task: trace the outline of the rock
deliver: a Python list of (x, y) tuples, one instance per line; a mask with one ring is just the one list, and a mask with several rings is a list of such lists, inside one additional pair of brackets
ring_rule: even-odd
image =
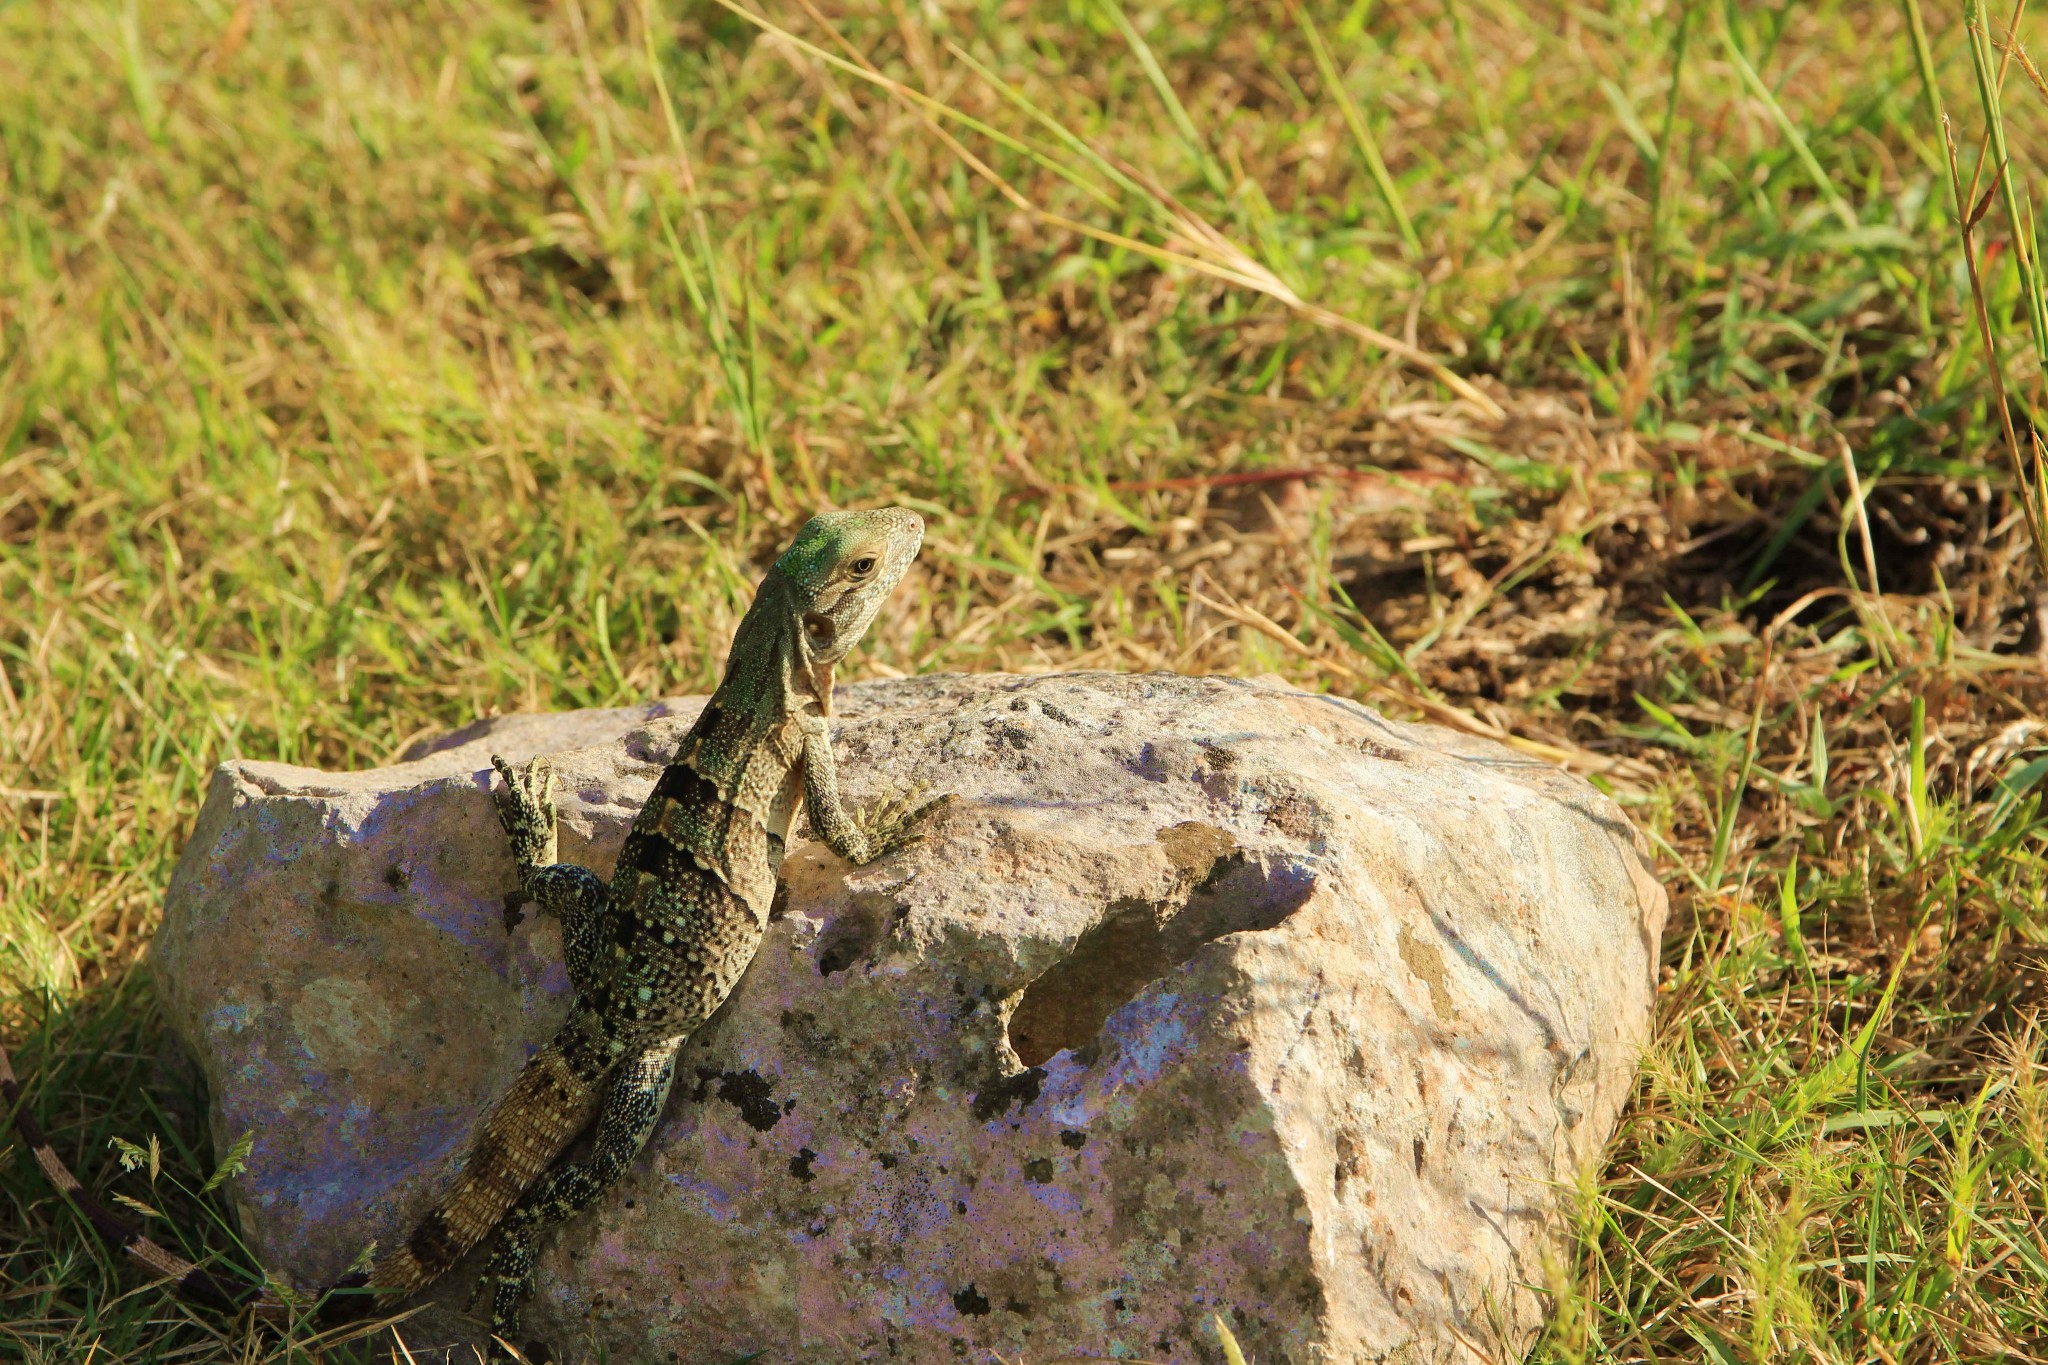
[[(860, 870), (801, 840), (785, 865), (786, 899), (751, 970), (720, 1015), (687, 1046), (665, 1119), (628, 1178), (554, 1240), (526, 1326), (561, 1358), (723, 1363), (754, 1350), (775, 1361), (1052, 1359), (1070, 1354), (1216, 1362), (1218, 1310), (1256, 1361), (1455, 1360), (1522, 1354), (1541, 1323), (1543, 1261), (1560, 1247), (1562, 1194), (1611, 1133), (1648, 1030), (1665, 897), (1624, 814), (1586, 783), (1487, 742), (1388, 720), (1348, 702), (1244, 680), (1078, 674), (923, 678), (842, 688), (835, 735), (847, 799), (861, 803), (923, 779), (960, 797), (924, 843)], [(217, 1142), (255, 1130), (254, 1156), (234, 1188), (246, 1241), (267, 1267), (304, 1286), (331, 1281), (371, 1237), (393, 1238), (438, 1194), (478, 1118), (558, 1020), (568, 993), (554, 921), (519, 912), (514, 865), (489, 803), (487, 754), (549, 754), (563, 777), (562, 856), (604, 871), (696, 701), (632, 709), (485, 721), (382, 770), (342, 775), (251, 761), (222, 766), (173, 881), (153, 961), (170, 1017), (209, 1078)], [(477, 1256), (440, 1298), (460, 1305)]]

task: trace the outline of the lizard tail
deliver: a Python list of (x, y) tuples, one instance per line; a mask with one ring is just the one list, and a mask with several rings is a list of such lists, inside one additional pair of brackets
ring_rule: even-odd
[(252, 1309), (260, 1320), (281, 1323), (289, 1320), (289, 1308), (257, 1287), (226, 1282), (198, 1265), (174, 1253), (147, 1237), (135, 1223), (102, 1205), (81, 1184), (56, 1153), (27, 1106), (4, 1046), (0, 1046), (0, 1106), (12, 1111), (15, 1129), (50, 1183), (79, 1209), (100, 1234), (157, 1279), (173, 1281), (172, 1290), (181, 1298), (225, 1312)]
[(488, 1118), (471, 1147), (462, 1172), (441, 1202), (417, 1223), (404, 1242), (389, 1253), (376, 1256), (368, 1273), (336, 1287), (364, 1283), (378, 1295), (410, 1295), (437, 1279), (483, 1238), (589, 1122), (598, 1105), (598, 1076), (574, 1064), (565, 1042), (572, 1048), (580, 1039), (569, 1038), (577, 1023), (573, 1018), (556, 1040), (530, 1060)]

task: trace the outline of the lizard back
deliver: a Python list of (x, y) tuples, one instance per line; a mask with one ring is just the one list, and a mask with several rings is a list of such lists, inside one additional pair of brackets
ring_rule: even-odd
[(393, 1254), (379, 1257), (366, 1279), (378, 1292), (414, 1293), (447, 1271), (488, 1233), (589, 1122), (599, 1107), (604, 1076), (628, 1051), (655, 1036), (686, 1036), (708, 1018), (743, 973), (765, 928), (785, 833), (800, 784), (801, 736), (789, 722), (789, 677), (778, 619), (789, 617), (777, 593), (764, 589), (734, 641), (736, 665), (693, 724), (630, 828), (610, 880), (605, 921), (609, 931), (598, 979), (580, 993), (557, 1040), (530, 1061), (481, 1129), (454, 1184)]

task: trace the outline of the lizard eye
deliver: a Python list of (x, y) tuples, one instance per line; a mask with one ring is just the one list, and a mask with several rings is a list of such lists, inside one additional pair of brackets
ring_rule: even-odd
[(865, 556), (855, 561), (850, 565), (852, 574), (857, 577), (863, 577), (872, 572), (876, 564), (876, 559), (871, 556)]

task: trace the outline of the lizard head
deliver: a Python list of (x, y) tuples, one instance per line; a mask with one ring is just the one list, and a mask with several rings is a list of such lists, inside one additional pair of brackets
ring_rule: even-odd
[(810, 519), (776, 562), (773, 570), (786, 581), (799, 616), (805, 652), (812, 667), (828, 667), (846, 655), (861, 639), (919, 551), (924, 528), (921, 517), (905, 508), (824, 513)]

